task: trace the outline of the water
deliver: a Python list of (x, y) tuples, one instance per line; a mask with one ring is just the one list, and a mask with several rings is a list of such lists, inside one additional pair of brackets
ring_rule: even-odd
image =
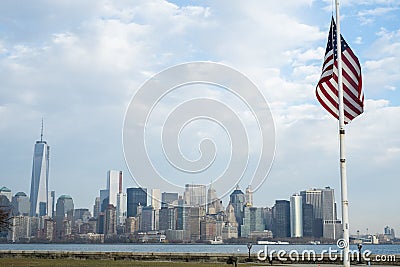
[[(24, 250), (39, 251), (43, 250), (54, 251), (74, 251), (97, 252), (161, 252), (172, 253), (176, 252), (185, 253), (228, 253), (233, 254), (240, 253), (240, 254), (248, 252), (246, 244), (224, 245), (186, 244), (0, 244), (0, 250)], [(294, 249), (300, 253), (305, 250), (314, 250), (317, 254), (322, 252), (324, 250), (333, 250), (338, 249), (336, 244), (330, 245), (268, 245), (268, 251), (275, 250), (277, 251), (282, 250), (289, 252)], [(400, 254), (400, 245), (369, 245), (365, 244), (362, 248), (362, 251), (369, 250), (374, 254), (387, 255)], [(265, 245), (255, 245), (251, 249), (252, 253), (255, 253), (265, 248)], [(356, 245), (351, 245), (349, 250), (357, 250)]]

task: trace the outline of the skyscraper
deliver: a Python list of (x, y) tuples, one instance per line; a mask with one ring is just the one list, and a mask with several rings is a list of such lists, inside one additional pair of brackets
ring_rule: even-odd
[(388, 226), (387, 225), (384, 229), (384, 236), (386, 236), (386, 238), (391, 239), (392, 239), (396, 238), (395, 231), (394, 229)]
[(170, 229), (171, 229), (168, 223), (168, 213), (169, 209), (173, 210), (173, 208), (163, 207), (162, 206), (159, 212), (159, 230), (163, 230), (164, 231)]
[(147, 206), (147, 188), (143, 188), (139, 187), (140, 188), (127, 188), (127, 217), (133, 217), (137, 215), (137, 208), (139, 204), (144, 207)]
[(333, 189), (329, 187), (324, 187), (326, 188), (322, 189), (322, 219), (325, 220), (336, 220), (335, 208), (334, 189)]
[(168, 207), (168, 205), (172, 205), (174, 201), (178, 202), (178, 193), (174, 193), (164, 192), (162, 194), (162, 207)]
[(80, 220), (84, 223), (87, 223), (91, 217), (91, 215), (89, 211), (89, 209), (85, 208), (82, 208), (78, 209), (74, 209), (74, 221), (76, 221)]
[(11, 203), (8, 198), (8, 197), (4, 195), (0, 195), (0, 206), (3, 207), (11, 207)]
[(313, 208), (313, 232), (312, 236), (316, 238), (322, 237), (323, 233), (323, 221), (322, 194), (322, 190), (320, 189), (308, 189), (310, 190), (306, 190), (299, 192), (302, 197), (303, 204), (311, 204)]
[(223, 211), (222, 201), (218, 198), (217, 193), (214, 187), (213, 188), (211, 183), (207, 193), (207, 213), (210, 214), (216, 214), (222, 211)]
[(8, 231), (8, 235), (7, 237), (8, 241), (17, 242), (21, 239), (26, 239), (31, 237), (30, 224), (32, 219), (31, 217), (19, 215), (20, 216), (13, 216), (10, 221), (10, 225), (11, 229), (12, 230)]
[[(107, 189), (103, 192), (103, 201), (101, 209), (103, 211), (104, 208), (110, 206), (108, 205), (113, 205), (116, 210), (117, 226), (120, 226), (124, 224), (127, 213), (127, 198), (126, 194), (122, 192), (122, 187), (123, 175), (122, 171), (110, 170), (107, 173)], [(104, 198), (108, 194), (108, 204), (105, 203), (107, 198)]]
[(144, 231), (148, 231), (157, 230), (158, 228), (158, 221), (159, 215), (158, 210), (154, 210), (152, 206), (147, 206), (142, 208), (142, 212), (140, 218), (140, 230)]
[(69, 211), (74, 210), (74, 205), (72, 197), (68, 195), (62, 195), (58, 198), (56, 206), (56, 216), (65, 217)]
[(186, 184), (185, 187), (184, 195), (184, 199), (187, 205), (194, 207), (197, 206), (201, 206), (205, 207), (206, 205), (206, 187), (205, 185), (195, 184)]
[(101, 212), (100, 197), (96, 197), (95, 200), (95, 202), (93, 208), (93, 217), (97, 219), (100, 212)]
[(207, 204), (209, 204), (216, 200), (218, 197), (216, 191), (214, 187), (212, 187), (212, 183), (211, 183), (208, 189), (207, 194)]
[(190, 234), (191, 236), (190, 229), (190, 212), (191, 208), (189, 206), (185, 205), (179, 205), (173, 209), (176, 217), (176, 230), (182, 230), (182, 239), (185, 240), (190, 240)]
[(11, 190), (4, 186), (1, 188), (0, 189), (0, 195), (2, 195), (6, 196), (10, 203), (12, 200), (12, 194)]
[(274, 237), (289, 237), (291, 236), (290, 231), (290, 202), (286, 200), (276, 200), (273, 209), (273, 229)]
[(55, 205), (55, 191), (49, 191), (48, 194), (48, 200), (47, 211), (47, 215), (52, 218), (54, 217)]
[(47, 142), (43, 140), (43, 122), (42, 120), (41, 136), (40, 141), (36, 141), (34, 148), (33, 162), (32, 169), (31, 185), (30, 198), (31, 205), (30, 210), (30, 216), (43, 216), (47, 214), (48, 194), (49, 165), (49, 156), (50, 148), (47, 144)]
[(251, 188), (251, 184), (250, 186), (249, 184), (245, 191), (246, 205), (247, 206), (253, 206), (253, 192)]
[(188, 234), (190, 233), (189, 238), (191, 240), (195, 240), (193, 241), (199, 240), (201, 235), (200, 230), (200, 226), (201, 218), (205, 216), (205, 207), (203, 206), (197, 206), (193, 207), (194, 206), (190, 207), (189, 208), (188, 228), (186, 229)]
[(103, 227), (104, 227), (103, 233), (106, 235), (113, 235), (117, 234), (117, 212), (115, 207), (111, 204), (109, 204), (105, 210), (104, 214), (104, 223)]
[(226, 209), (226, 222), (222, 229), (222, 233), (221, 234), (223, 238), (223, 239), (238, 238), (238, 225), (237, 221), (235, 217), (235, 213), (233, 205), (230, 203), (229, 203)]
[(306, 237), (311, 237), (313, 236), (314, 222), (313, 210), (313, 206), (310, 204), (303, 203), (303, 236)]
[(12, 202), (13, 210), (15, 215), (20, 215), (29, 216), (29, 212), (30, 206), (29, 197), (23, 192), (19, 192), (15, 194), (16, 195), (12, 198)]
[(101, 189), (100, 192), (100, 212), (104, 212), (107, 207), (108, 207), (109, 201), (109, 190), (107, 189)]
[(154, 188), (155, 189), (151, 189), (151, 206), (152, 206), (154, 210), (159, 210), (161, 207), (161, 193), (160, 189)]
[(250, 206), (245, 206), (244, 211), (243, 225), (241, 225), (241, 237), (250, 237), (250, 234), (254, 231), (261, 231), (265, 230), (265, 225), (263, 221), (263, 208), (252, 207)]
[(186, 230), (190, 227), (188, 227), (188, 223), (190, 212), (190, 207), (186, 206), (178, 206), (173, 209), (175, 209), (176, 223), (176, 229), (179, 230)]
[(302, 237), (303, 235), (303, 215), (302, 198), (300, 195), (296, 194), (290, 197), (290, 221), (291, 237)]
[[(236, 188), (231, 194), (230, 197), (230, 203), (233, 207), (235, 212), (235, 216), (239, 227), (238, 230), (240, 231), (240, 225), (242, 225), (243, 221), (243, 216), (245, 201), (245, 196), (244, 194), (240, 189), (238, 184)], [(240, 232), (239, 233), (240, 236)]]
[(313, 228), (313, 232), (312, 236), (318, 238), (322, 236), (327, 238), (331, 238), (338, 235), (335, 234), (337, 226), (335, 224), (341, 225), (340, 220), (337, 220), (335, 203), (334, 196), (334, 190), (329, 187), (325, 187), (324, 189), (312, 189), (301, 191), (300, 194), (302, 196), (303, 204), (308, 204), (312, 205), (313, 209), (313, 214), (314, 220), (312, 224)]
[(311, 204), (313, 206), (314, 218), (317, 219), (322, 219), (322, 190), (320, 189), (308, 189), (310, 190), (305, 190), (300, 192), (300, 196), (301, 195), (303, 199), (303, 203), (307, 204)]
[(266, 207), (263, 212), (264, 219), (265, 229), (268, 230), (272, 231), (273, 229), (273, 217), (272, 208)]
[(57, 238), (63, 238), (67, 233), (65, 226), (72, 225), (73, 217), (74, 205), (72, 197), (68, 195), (62, 195), (57, 199), (56, 208), (56, 212), (55, 216), (56, 222), (56, 232)]
[(120, 193), (117, 194), (117, 208), (116, 206), (117, 212), (117, 224), (118, 226), (123, 225), (125, 224), (125, 220), (127, 216), (127, 197), (125, 193), (120, 192)]
[(107, 189), (109, 193), (109, 203), (107, 204), (112, 204), (115, 208), (117, 205), (117, 194), (122, 192), (122, 171), (110, 170), (107, 173)]
[(322, 208), (323, 230), (323, 237), (329, 239), (336, 239), (342, 237), (342, 225), (340, 220), (337, 220), (335, 202), (334, 193), (334, 189), (329, 187), (325, 187), (322, 191)]

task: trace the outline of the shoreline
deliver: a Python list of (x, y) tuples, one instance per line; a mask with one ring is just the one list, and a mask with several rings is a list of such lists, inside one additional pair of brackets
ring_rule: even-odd
[[(189, 252), (185, 253), (179, 252), (103, 252), (93, 251), (89, 252), (85, 251), (72, 251), (32, 250), (0, 250), (0, 258), (6, 259), (10, 259), (14, 258), (19, 259), (57, 259), (80, 260), (105, 260), (122, 261), (143, 262), (152, 261), (161, 262), (165, 261), (170, 262), (192, 262), (215, 263), (226, 263), (231, 258), (237, 259), (237, 262), (242, 263), (246, 262), (248, 255), (247, 253), (193, 253)], [(327, 255), (316, 254), (316, 258), (299, 258), (295, 260), (288, 255), (283, 256), (279, 261), (274, 254), (273, 264), (340, 264), (342, 260), (338, 257), (334, 260)], [(395, 256), (394, 261), (384, 262), (370, 261), (369, 264), (374, 265), (393, 265), (400, 266), (400, 256), (399, 254)], [(257, 259), (257, 254), (253, 253), (250, 256), (254, 263), (270, 264), (267, 260), (261, 261)], [(351, 262), (356, 265), (358, 262), (356, 259)], [(370, 255), (372, 260), (374, 255)], [(368, 263), (364, 261), (364, 265)]]
[[(200, 243), (188, 243), (158, 242), (141, 242), (133, 243), (135, 242), (129, 243), (125, 242), (117, 243), (119, 242), (114, 243), (110, 242), (111, 243), (103, 242), (105, 243), (76, 242), (13, 242), (15, 243), (9, 242), (0, 242), (0, 245), (33, 245), (37, 244), (50, 245), (54, 244), (57, 245), (157, 245), (161, 246), (165, 245), (178, 246), (184, 246), (191, 245), (196, 246), (200, 245), (200, 246), (204, 245), (221, 246), (230, 246), (230, 245), (234, 246), (245, 245), (249, 243), (224, 243), (220, 244)], [(307, 243), (300, 243), (278, 244), (280, 243), (274, 244), (275, 243), (267, 244), (257, 244), (256, 242), (252, 245), (258, 245), (262, 246), (266, 245), (271, 246), (314, 246), (329, 245), (336, 246), (336, 242), (328, 243), (315, 244)], [(400, 243), (391, 243), (369, 244), (364, 244), (362, 245), (375, 246), (396, 246), (400, 245)], [(357, 244), (350, 244), (350, 246), (357, 246)]]

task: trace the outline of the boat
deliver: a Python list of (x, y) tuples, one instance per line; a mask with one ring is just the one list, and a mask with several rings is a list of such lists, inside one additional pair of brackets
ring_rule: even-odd
[(283, 245), (290, 244), (289, 242), (283, 241), (272, 241), (264, 240), (261, 240), (257, 241), (257, 244), (262, 245), (276, 245), (274, 244)]
[(258, 243), (256, 244), (261, 245), (265, 245), (276, 244), (278, 243), (274, 241), (260, 240), (256, 242)]
[(283, 241), (277, 241), (277, 244), (281, 245), (285, 245), (290, 244), (289, 242)]
[(214, 240), (209, 240), (210, 244), (215, 245), (219, 244), (223, 244), (223, 240), (221, 236), (216, 236), (215, 235)]

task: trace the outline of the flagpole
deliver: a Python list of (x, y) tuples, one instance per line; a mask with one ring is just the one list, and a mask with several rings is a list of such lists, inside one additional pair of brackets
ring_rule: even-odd
[(349, 252), (349, 223), (348, 208), (347, 185), (346, 167), (345, 148), (345, 132), (344, 113), (343, 92), (342, 69), (341, 44), (340, 23), (339, 0), (335, 0), (336, 6), (336, 27), (337, 49), (338, 75), (338, 88), (339, 110), (339, 129), (340, 151), (340, 166), (341, 188), (342, 214), (343, 234), (343, 238), (345, 242), (343, 252), (343, 267), (350, 267)]

